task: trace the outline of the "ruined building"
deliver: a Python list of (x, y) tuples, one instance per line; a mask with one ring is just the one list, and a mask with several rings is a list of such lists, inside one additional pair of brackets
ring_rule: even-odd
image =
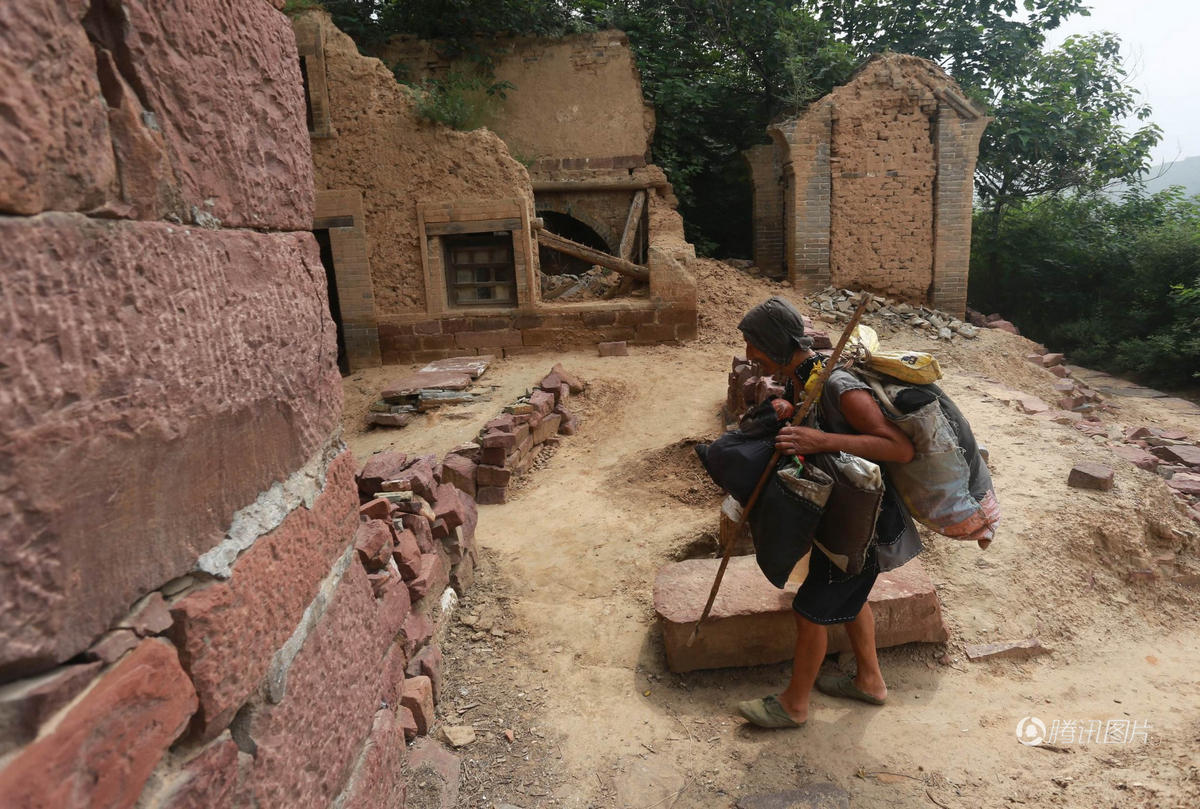
[[(329, 274), (348, 367), (429, 360), (467, 353), (503, 355), (612, 340), (651, 343), (693, 338), (696, 330), (695, 284), (685, 266), (695, 253), (687, 243), (664, 174), (646, 161), (653, 125), (625, 38), (613, 32), (552, 42), (525, 39), (505, 45), (496, 63), (496, 78), (514, 85), (485, 129), (462, 133), (419, 119), (412, 89), (399, 84), (382, 61), (361, 56), (352, 40), (333, 25), (326, 13), (313, 11), (299, 16), (294, 24), (305, 81), (316, 190), (314, 225)], [(562, 261), (540, 246), (552, 233), (625, 261), (649, 282), (644, 295), (575, 302), (552, 301), (542, 295), (541, 265)], [(385, 62), (408, 64), (413, 77), (444, 75), (450, 68), (427, 41), (397, 40), (383, 55)]]
[(746, 151), (754, 186), (754, 262), (767, 273), (784, 275), (801, 290), (817, 290), (829, 285), (865, 289), (914, 303), (923, 303), (960, 316), (965, 313), (970, 244), (973, 178), (980, 137), (989, 120), (978, 105), (964, 97), (952, 79), (934, 63), (916, 57), (889, 53), (872, 57), (850, 81), (814, 103), (799, 116), (769, 127), (771, 142)]

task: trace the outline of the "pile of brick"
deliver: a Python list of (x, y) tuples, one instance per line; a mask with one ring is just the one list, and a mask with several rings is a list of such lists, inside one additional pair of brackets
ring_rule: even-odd
[(442, 359), (428, 364), (417, 372), (395, 381), (382, 391), (379, 400), (370, 405), (367, 417), (368, 424), (389, 427), (404, 427), (417, 415), (447, 405), (473, 401), (477, 396), (469, 391), (479, 377), (483, 375), (494, 360), (492, 354)]
[[(964, 322), (951, 314), (924, 306), (895, 301), (876, 295), (869, 302), (862, 322), (897, 327), (906, 326), (923, 333), (931, 339), (951, 341), (956, 337), (976, 338), (978, 331), (977, 326)], [(857, 307), (862, 293), (828, 287), (822, 291), (805, 299), (816, 310), (818, 319), (828, 323), (846, 323)], [(993, 328), (1004, 328), (1000, 325), (989, 324)], [(1016, 332), (1014, 326), (1010, 331)]]
[(585, 390), (583, 382), (557, 364), (530, 393), (505, 408), (501, 415), (489, 421), (480, 432), (478, 440), (455, 448), (443, 462), (444, 474), (469, 491), (473, 490), (477, 502), (483, 505), (506, 503), (508, 488), (513, 479), (527, 471), (543, 449), (557, 443), (560, 435), (572, 435), (577, 431), (578, 419), (567, 407), (570, 397)]
[(1067, 421), (1075, 422), (1083, 420), (1084, 414), (1090, 414), (1105, 408), (1104, 400), (1101, 394), (1082, 382), (1074, 379), (1071, 371), (1064, 363), (1064, 355), (1060, 353), (1030, 353), (1025, 357), (1029, 362), (1048, 370), (1060, 380), (1055, 383), (1055, 391), (1060, 395), (1055, 403), (1059, 409), (1080, 415), (1068, 417)]

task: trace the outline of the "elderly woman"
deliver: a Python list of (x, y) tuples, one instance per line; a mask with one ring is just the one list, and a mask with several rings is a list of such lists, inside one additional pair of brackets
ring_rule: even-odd
[[(882, 706), (888, 693), (876, 653), (873, 615), (867, 599), (879, 572), (894, 569), (921, 552), (921, 543), (912, 521), (901, 502), (889, 489), (886, 493), (863, 571), (849, 576), (836, 567), (818, 547), (813, 547), (808, 574), (793, 601), (797, 638), (791, 680), (782, 694), (741, 703), (738, 710), (749, 722), (762, 727), (800, 727), (807, 719), (812, 686), (827, 694)], [(789, 456), (843, 451), (872, 461), (908, 463), (915, 452), (909, 439), (885, 418), (867, 385), (846, 371), (833, 370), (820, 396), (818, 416), (822, 430), (803, 426), (786, 426), (777, 433), (776, 448)], [(738, 326), (746, 341), (746, 357), (793, 390), (801, 391), (820, 356), (811, 350), (812, 340), (805, 336), (802, 316), (788, 301), (774, 296), (749, 311)], [(817, 675), (827, 650), (827, 625), (845, 623), (857, 664), (856, 676)]]

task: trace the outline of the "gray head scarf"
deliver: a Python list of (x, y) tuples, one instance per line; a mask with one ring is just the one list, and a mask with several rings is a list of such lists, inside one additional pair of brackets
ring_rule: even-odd
[(786, 365), (797, 348), (806, 349), (811, 347), (813, 340), (805, 336), (802, 316), (791, 303), (781, 297), (775, 296), (749, 310), (738, 326), (748, 343), (761, 351), (774, 362), (780, 365)]

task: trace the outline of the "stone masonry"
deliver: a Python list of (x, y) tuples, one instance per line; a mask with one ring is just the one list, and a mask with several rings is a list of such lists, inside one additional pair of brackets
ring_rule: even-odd
[(312, 167), (300, 60), (290, 20), (269, 0), (124, 0), (120, 3), (31, 0), (0, 5), (0, 106), (12, 114), (0, 117), (0, 314), (6, 338), (0, 346), (0, 469), (0, 553), (0, 804), (27, 809), (404, 807), (409, 741), (432, 726), (440, 679), (439, 623), (474, 576), (476, 503), (437, 459), (392, 457), (385, 479), (419, 479), (423, 488), (361, 503), (362, 488), (381, 478), (377, 458), (359, 470), (340, 438), (342, 397), (324, 269), (315, 237)]
[(770, 127), (771, 143), (745, 152), (755, 189), (754, 215), (755, 261), (768, 274), (786, 275), (795, 286), (809, 293), (830, 286), (868, 289), (883, 295), (965, 316), (969, 256), (973, 174), (980, 136), (989, 120), (940, 68), (924, 59), (897, 54), (873, 56), (848, 83), (812, 104), (802, 115)]

